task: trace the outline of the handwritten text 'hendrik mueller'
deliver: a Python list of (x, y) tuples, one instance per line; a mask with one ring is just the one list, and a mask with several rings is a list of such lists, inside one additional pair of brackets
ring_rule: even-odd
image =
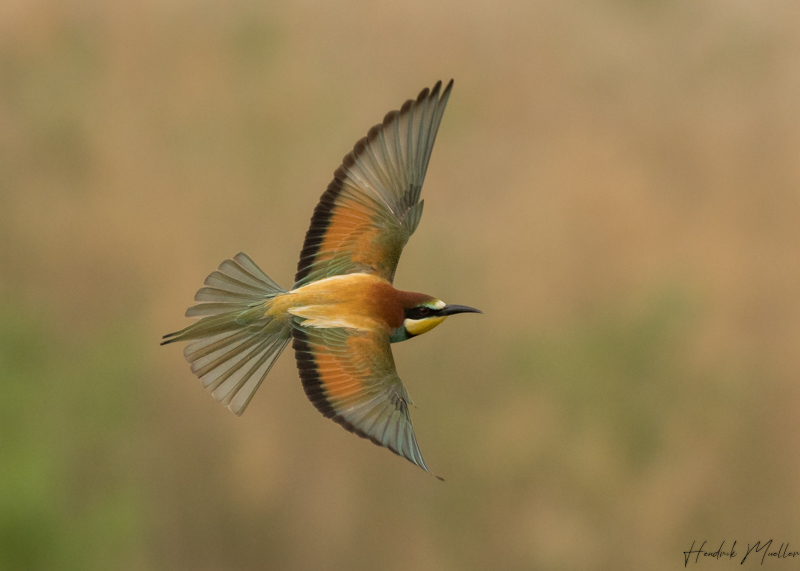
[(759, 540), (752, 545), (748, 543), (747, 548), (741, 553), (736, 551), (736, 542), (735, 540), (729, 549), (725, 548), (726, 541), (723, 541), (715, 552), (705, 548), (707, 541), (703, 541), (699, 547), (695, 548), (697, 542), (693, 541), (689, 551), (684, 551), (684, 558), (685, 568), (690, 563), (692, 558), (694, 558), (694, 563), (699, 563), (700, 557), (721, 560), (725, 559), (734, 560), (738, 560), (738, 556), (743, 555), (739, 563), (744, 564), (747, 559), (752, 555), (751, 560), (757, 560), (760, 554), (761, 563), (762, 565), (767, 557), (771, 557), (777, 559), (786, 559), (800, 557), (800, 551), (789, 551), (789, 543), (781, 543), (777, 549), (771, 550), (774, 541), (771, 539), (762, 544)]

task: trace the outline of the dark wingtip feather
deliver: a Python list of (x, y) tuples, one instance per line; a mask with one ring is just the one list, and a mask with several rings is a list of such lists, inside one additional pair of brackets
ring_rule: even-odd
[(381, 130), (383, 124), (379, 124), (374, 126), (368, 131), (367, 137), (368, 141), (372, 142), (377, 137)]
[(360, 156), (364, 151), (369, 141), (367, 137), (364, 137), (358, 141), (354, 147), (353, 152), (354, 158)]
[(430, 89), (426, 87), (420, 93), (417, 98), (417, 102), (420, 103), (425, 99), (427, 98), (430, 92)]
[(383, 120), (383, 125), (386, 126), (393, 122), (400, 112), (396, 110), (392, 110), (386, 114)]
[(454, 79), (451, 79), (446, 86), (442, 94), (442, 98), (443, 97), (447, 96), (452, 89), (452, 88), (454, 84)]

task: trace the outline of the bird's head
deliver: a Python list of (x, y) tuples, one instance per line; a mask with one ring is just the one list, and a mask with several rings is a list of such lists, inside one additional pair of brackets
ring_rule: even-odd
[(483, 313), (479, 310), (464, 305), (449, 305), (442, 301), (425, 295), (425, 299), (419, 299), (411, 300), (403, 309), (404, 315), (402, 324), (392, 332), (391, 341), (398, 342), (426, 333), (444, 321), (448, 316), (460, 313)]

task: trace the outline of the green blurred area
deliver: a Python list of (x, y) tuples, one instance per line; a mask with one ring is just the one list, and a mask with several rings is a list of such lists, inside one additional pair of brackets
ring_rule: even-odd
[[(0, 569), (510, 569), (631, 569), (676, 567), (693, 541), (796, 542), (800, 526), (797, 510), (800, 351), (800, 114), (797, 107), (800, 11), (794, 2), (743, 4), (666, 1), (351, 3), (168, 2), (114, 3), (9, 0), (0, 4), (0, 488)], [(411, 410), (422, 452), (443, 482), (331, 424), (306, 401), (290, 353), (280, 360), (243, 418), (236, 418), (206, 395), (175, 347), (158, 347), (159, 336), (184, 326), (182, 314), (205, 277), (224, 259), (244, 250), (281, 285), (289, 286), (312, 209), (342, 157), (383, 115), (440, 78), (456, 82), (426, 179), (426, 213), (399, 266), (396, 286), (481, 308), (485, 315), (455, 317), (425, 337), (394, 346), (398, 369), (417, 407)]]
[(79, 341), (60, 336), (46, 325), (48, 316), (35, 307), (21, 309), (5, 302), (0, 312), (0, 362), (3, 372), (3, 393), (0, 426), (3, 436), (0, 488), (0, 561), (6, 569), (67, 569), (114, 568), (120, 557), (134, 557), (141, 534), (144, 494), (137, 450), (142, 444), (136, 433), (140, 424), (135, 411), (141, 407), (141, 391), (136, 386), (142, 374), (137, 355), (142, 346), (142, 332), (133, 319), (114, 330), (101, 330)]

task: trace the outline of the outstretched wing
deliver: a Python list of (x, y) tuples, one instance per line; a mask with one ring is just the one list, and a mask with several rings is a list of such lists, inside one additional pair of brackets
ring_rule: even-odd
[(328, 277), (358, 272), (378, 274), (392, 283), (402, 249), (416, 228), (422, 215), (423, 203), (419, 199), (433, 145), (453, 84), (452, 79), (440, 94), (441, 82), (437, 82), (432, 90), (424, 89), (415, 100), (407, 100), (400, 110), (388, 113), (381, 124), (375, 125), (344, 159), (315, 209), (300, 257), (294, 288)]
[(306, 395), (320, 412), (348, 430), (392, 451), (428, 471), (418, 447), (408, 410), (409, 397), (396, 371), (387, 333), (337, 328), (319, 328), (296, 326), (293, 332), (293, 341), (298, 367)]

